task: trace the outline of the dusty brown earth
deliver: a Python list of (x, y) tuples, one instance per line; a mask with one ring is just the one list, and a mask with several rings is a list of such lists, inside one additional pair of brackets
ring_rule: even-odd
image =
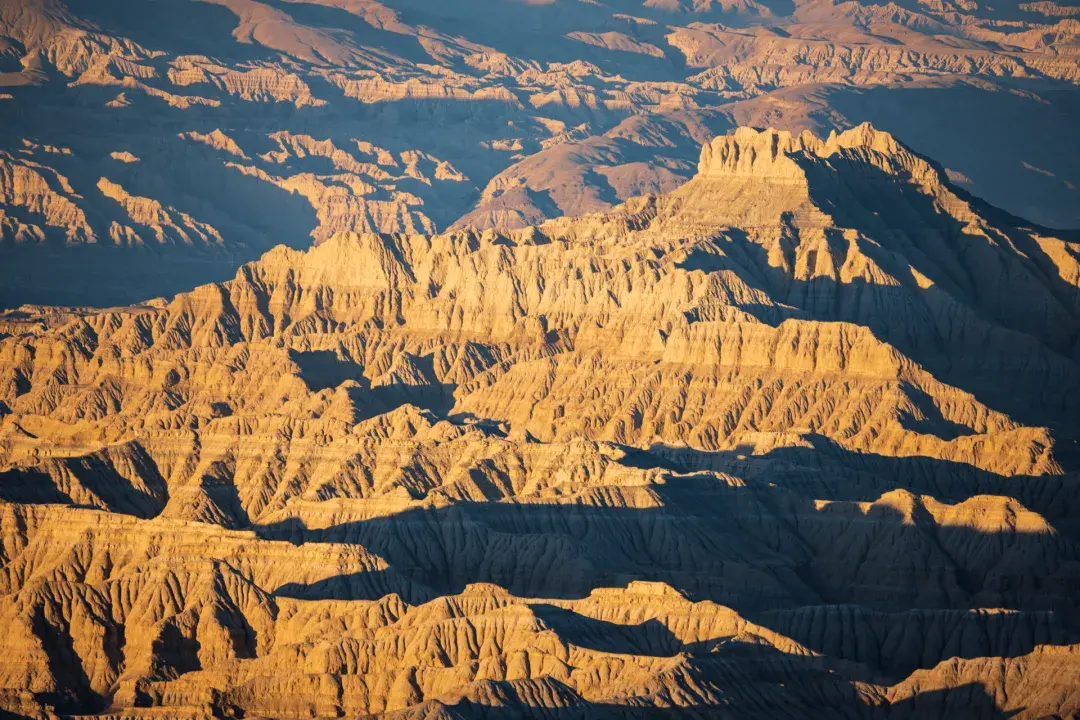
[[(690, 181), (666, 194), (648, 194), (603, 212), (518, 229), (372, 234), (338, 228), (311, 250), (276, 247), (229, 279), (166, 299), (103, 310), (25, 307), (0, 314), (0, 708), (31, 717), (84, 713), (127, 718), (268, 717), (506, 718), (689, 717), (772, 718), (1066, 718), (1080, 711), (1080, 478), (1074, 470), (1080, 413), (1080, 240), (1032, 225), (968, 195), (937, 165), (867, 124), (828, 137), (744, 128), (703, 144)], [(223, 133), (190, 140), (243, 159)], [(133, 214), (163, 212), (106, 184)], [(282, 136), (278, 153), (334, 152)]]

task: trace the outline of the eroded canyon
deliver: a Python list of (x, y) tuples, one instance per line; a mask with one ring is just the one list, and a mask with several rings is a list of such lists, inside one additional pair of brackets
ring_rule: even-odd
[[(226, 280), (167, 298), (104, 310), (27, 306), (0, 314), (0, 629), (0, 704), (8, 712), (34, 717), (76, 713), (121, 717), (597, 718), (606, 717), (1036, 718), (1080, 713), (1080, 476), (1076, 472), (1080, 387), (1080, 237), (1023, 221), (968, 194), (937, 164), (868, 124), (826, 136), (742, 128), (702, 144), (690, 181), (666, 193), (642, 195), (605, 211), (523, 227), (376, 234), (338, 228), (310, 250), (276, 247)], [(198, 140), (239, 158), (246, 152), (210, 134)], [(278, 153), (299, 148), (283, 136)]]
[(240, 265), (283, 243), (300, 250), (340, 232), (440, 233), (450, 228), (525, 227), (550, 219), (607, 210), (637, 195), (671, 192), (693, 177), (701, 144), (740, 125), (814, 131), (823, 136), (867, 121), (944, 165), (954, 182), (998, 207), (1048, 227), (1080, 227), (1079, 45), (1075, 6), (1050, 2), (981, 4), (975, 0), (604, 0), (6, 0), (0, 4), (0, 263), (9, 269), (0, 285), (0, 306), (128, 304), (230, 278)]

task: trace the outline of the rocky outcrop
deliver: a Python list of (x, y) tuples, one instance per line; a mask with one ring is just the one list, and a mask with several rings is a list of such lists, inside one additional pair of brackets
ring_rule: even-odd
[(0, 224), (4, 229), (4, 237), (16, 243), (44, 241), (49, 235), (62, 237), (66, 242), (79, 243), (96, 242), (96, 236), (87, 219), (86, 214), (77, 202), (79, 198), (67, 179), (46, 166), (5, 153), (0, 153), (0, 201), (6, 206), (0, 213)]
[[(470, 192), (465, 184), (468, 179), (447, 162), (416, 150), (403, 151), (397, 159), (389, 151), (357, 139), (352, 140), (362, 159), (335, 145), (331, 139), (317, 140), (310, 136), (280, 132), (270, 136), (280, 149), (259, 155), (270, 171), (238, 163), (234, 167), (247, 175), (261, 179), (305, 198), (316, 211), (320, 224), (312, 234), (318, 243), (340, 233), (353, 232), (367, 233), (388, 230), (412, 233), (433, 232), (437, 225), (425, 212), (425, 201), (418, 195), (428, 189), (438, 200)], [(331, 164), (334, 173), (302, 172), (285, 177), (274, 176), (275, 165), (314, 164), (313, 159), (324, 159)]]
[[(98, 181), (97, 189), (107, 198), (116, 202), (122, 209), (128, 220), (138, 226), (145, 226), (153, 235), (153, 240), (159, 244), (178, 243), (187, 245), (198, 244), (221, 244), (223, 240), (219, 232), (210, 225), (199, 222), (187, 214), (171, 208), (167, 209), (151, 198), (133, 196), (120, 185), (104, 177)], [(142, 244), (147, 241), (137, 230), (126, 224), (114, 222), (110, 228), (110, 239), (117, 244)]]
[(326, 105), (326, 101), (313, 97), (307, 84), (296, 75), (270, 67), (258, 67), (242, 71), (218, 65), (203, 57), (184, 56), (173, 62), (169, 70), (169, 78), (172, 84), (181, 87), (204, 84), (209, 84), (224, 92), (252, 102), (288, 102), (299, 108), (307, 106), (320, 107)]

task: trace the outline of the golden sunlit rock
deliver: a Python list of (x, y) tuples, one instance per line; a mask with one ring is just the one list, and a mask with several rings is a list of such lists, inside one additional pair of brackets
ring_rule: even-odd
[[(1080, 408), (1080, 247), (1071, 235), (1028, 226), (955, 188), (940, 167), (869, 124), (826, 137), (742, 128), (704, 144), (695, 177), (671, 193), (641, 196), (607, 211), (514, 230), (464, 229), (438, 234), (334, 233), (310, 250), (276, 247), (229, 279), (168, 298), (104, 310), (25, 307), (0, 314), (0, 622), (7, 650), (0, 659), (0, 707), (13, 714), (98, 713), (106, 717), (757, 717), (1064, 717), (1080, 711), (1078, 477), (1069, 466)], [(343, 172), (454, 179), (456, 171), (427, 157), (280, 135), (278, 157), (322, 156)], [(205, 230), (182, 214), (103, 178), (100, 187), (139, 226), (190, 240)], [(242, 161), (247, 157), (223, 131), (187, 137)]]

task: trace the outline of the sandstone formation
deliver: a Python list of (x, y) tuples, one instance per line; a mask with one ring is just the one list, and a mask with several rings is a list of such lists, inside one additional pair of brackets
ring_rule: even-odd
[[(177, 295), (109, 309), (23, 307), (0, 314), (0, 621), (8, 650), (0, 659), (0, 709), (23, 716), (505, 718), (683, 717), (1040, 718), (1080, 713), (1080, 477), (1076, 472), (1080, 409), (1080, 240), (1009, 216), (953, 185), (944, 169), (870, 124), (826, 136), (744, 128), (704, 143), (691, 180), (668, 193), (642, 195), (610, 210), (521, 228), (374, 234), (346, 224), (309, 250), (276, 247), (226, 280)], [(460, 182), (465, 172), (432, 156), (283, 132), (256, 154), (221, 129), (182, 138), (239, 166), (322, 164), (303, 191), (345, 183)], [(179, 211), (102, 180), (135, 227), (162, 226), (165, 238), (202, 237)], [(252, 14), (253, 38), (281, 17)]]
[(990, 6), (970, 0), (849, 1), (561, 0), (170, 0), (7, 0), (0, 13), (0, 263), (11, 268), (0, 285), (0, 304), (122, 305), (232, 277), (238, 267), (283, 242), (300, 249), (345, 231), (435, 234), (451, 228), (520, 228), (555, 218), (605, 211), (636, 196), (670, 192), (693, 177), (701, 144), (740, 125), (827, 132), (870, 119), (919, 151), (939, 159), (974, 195), (1047, 227), (1079, 227), (1080, 139), (1074, 128), (1080, 108), (1076, 7), (1048, 2)]

